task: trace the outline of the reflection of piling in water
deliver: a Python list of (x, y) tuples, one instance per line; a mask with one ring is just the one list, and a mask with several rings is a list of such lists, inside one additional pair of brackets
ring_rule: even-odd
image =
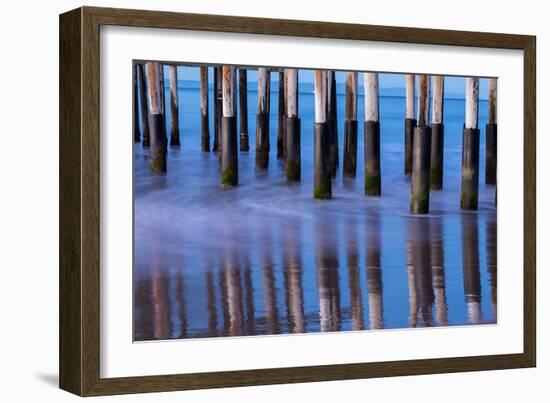
[(379, 110), (379, 90), (378, 92), (379, 82), (378, 73), (364, 73), (365, 103), (364, 143), (364, 156), (365, 160), (364, 175), (364, 194), (371, 196), (381, 196), (381, 175), (380, 152), (380, 133)]
[(369, 323), (370, 329), (381, 329), (384, 327), (383, 312), (382, 277), (381, 266), (380, 221), (378, 213), (367, 217), (367, 225), (369, 228), (369, 235), (367, 239), (366, 263), (368, 296), (369, 306)]
[[(277, 292), (274, 271), (273, 261), (271, 249), (272, 239), (264, 232), (265, 239), (262, 242), (261, 250), (260, 254), (262, 274), (264, 290), (264, 307), (266, 319), (267, 331), (268, 334), (276, 334), (280, 333), (279, 315), (277, 301)], [(262, 231), (266, 231), (265, 227)]]
[(234, 86), (235, 78), (235, 67), (224, 65), (222, 69), (222, 92), (223, 96), (222, 111), (223, 115), (222, 122), (221, 155), (221, 182), (223, 186), (234, 186), (238, 184), (238, 148), (235, 109), (235, 90)]
[(229, 335), (234, 336), (238, 336), (243, 334), (242, 302), (242, 292), (240, 278), (240, 271), (237, 262), (231, 258), (226, 262), (225, 269), (224, 268), (227, 288), (227, 299), (229, 319)]
[(238, 258), (235, 251), (235, 247), (230, 240), (229, 234), (227, 234), (224, 247), (222, 253), (222, 269), (220, 278), (223, 309), (224, 311), (224, 328), (227, 334), (231, 336), (238, 336), (243, 334), (243, 317), (241, 277)]
[(143, 64), (139, 63), (140, 64), (136, 64), (138, 80), (139, 84), (139, 101), (140, 107), (142, 138), (142, 146), (149, 146), (150, 142), (149, 125), (149, 115), (147, 103), (147, 93), (145, 71)]
[(358, 130), (357, 113), (357, 104), (358, 72), (348, 72), (346, 80), (346, 99), (345, 112), (343, 158), (343, 175), (354, 178), (356, 175), (357, 157), (357, 134)]
[(287, 181), (300, 181), (301, 177), (301, 122), (298, 116), (298, 69), (285, 69), (284, 78), (286, 94), (286, 122), (285, 137), (286, 145), (284, 149), (285, 153), (285, 170)]
[(221, 269), (219, 271), (219, 285), (220, 289), (221, 303), (223, 318), (223, 323), (224, 335), (228, 335), (230, 327), (230, 318), (228, 300), (228, 292), (226, 275), (225, 271), (225, 267), (222, 263)]
[(151, 278), (145, 276), (138, 280), (134, 292), (134, 340), (138, 341), (141, 340), (149, 340), (153, 339), (154, 323), (154, 310), (151, 302), (152, 290), (152, 283)]
[(427, 214), (429, 210), (430, 179), (431, 149), (431, 129), (429, 125), (429, 107), (430, 101), (429, 92), (429, 76), (425, 75), (419, 75), (418, 108), (418, 114), (417, 125), (414, 130), (413, 141), (413, 149), (412, 172), (411, 190), (410, 211), (414, 214)]
[(298, 222), (293, 221), (286, 224), (284, 228), (283, 249), (284, 279), (286, 294), (286, 302), (288, 323), (289, 333), (305, 333), (305, 323), (303, 302), (302, 273), (301, 246)]
[(211, 266), (209, 263), (205, 272), (206, 280), (207, 302), (208, 320), (209, 336), (213, 337), (218, 335), (217, 328), (218, 328), (217, 309), (215, 300), (216, 296), (214, 279)]
[(170, 99), (171, 123), (170, 146), (180, 146), (179, 114), (178, 91), (178, 83), (177, 66), (171, 64), (169, 67)]
[(487, 267), (489, 278), (489, 282), (491, 293), (491, 301), (493, 318), (496, 322), (497, 316), (497, 223), (495, 219), (494, 221), (487, 221), (486, 226)]
[(442, 220), (438, 218), (430, 218), (430, 225), (431, 247), (431, 262), (433, 282), (433, 286), (435, 295), (436, 319), (440, 326), (445, 326), (447, 323), (447, 310), (444, 259), (443, 237), (442, 230)]
[(253, 290), (252, 273), (251, 264), (247, 256), (244, 261), (243, 276), (243, 280), (245, 295), (245, 300), (244, 300), (246, 316), (246, 335), (253, 335), (256, 333), (255, 328), (255, 316), (254, 299)]
[(208, 67), (204, 66), (200, 66), (200, 90), (201, 98), (200, 102), (201, 112), (201, 148), (203, 152), (210, 152), (210, 143), (209, 120), (209, 114), (208, 95), (209, 91), (208, 84)]
[(188, 326), (186, 312), (185, 307), (186, 303), (185, 292), (185, 286), (183, 272), (182, 267), (178, 267), (175, 276), (175, 307), (179, 324), (178, 333), (177, 338), (183, 338), (187, 337), (187, 330)]
[(479, 169), (479, 160), (480, 132), (478, 128), (479, 78), (466, 78), (466, 120), (463, 132), (462, 163), (461, 205), (461, 209), (477, 209), (478, 205)]
[(133, 129), (134, 141), (139, 143), (141, 139), (141, 135), (139, 125), (139, 109), (138, 84), (138, 65), (134, 64), (132, 71), (133, 90), (132, 94), (133, 100), (133, 111), (132, 109), (133, 123), (132, 121)]
[(346, 258), (348, 269), (349, 285), (351, 304), (352, 330), (363, 330), (364, 328), (363, 309), (361, 291), (359, 268), (359, 255), (357, 238), (358, 238), (357, 224), (354, 218), (346, 220), (346, 235), (345, 239), (346, 245)]
[(415, 118), (415, 74), (407, 74), (406, 79), (406, 110), (405, 129), (404, 152), (404, 171), (405, 175), (410, 175), (412, 172), (413, 139), (414, 129), (417, 124), (417, 120)]
[(170, 314), (170, 303), (168, 295), (168, 280), (159, 265), (158, 261), (153, 263), (151, 277), (152, 275), (152, 285), (151, 300), (153, 305), (154, 321), (154, 338), (160, 340), (171, 338), (172, 330), (172, 326)]
[(256, 120), (256, 169), (261, 170), (267, 169), (268, 165), (270, 147), (269, 134), (269, 111), (270, 85), (270, 71), (264, 67), (260, 67), (258, 70), (258, 110)]
[(277, 158), (280, 159), (285, 157), (285, 141), (286, 123), (285, 112), (286, 108), (285, 85), (285, 81), (284, 70), (280, 70), (278, 80), (278, 117), (277, 140)]
[(330, 173), (329, 158), (330, 147), (329, 130), (327, 120), (327, 88), (326, 71), (320, 70), (314, 71), (315, 99), (315, 113), (314, 136), (314, 188), (313, 195), (315, 199), (332, 199), (332, 186)]
[(489, 80), (488, 109), (488, 122), (486, 126), (486, 160), (485, 183), (488, 184), (496, 185), (497, 163), (497, 78), (493, 78)]
[(473, 216), (462, 216), (462, 244), (463, 266), (463, 271), (464, 291), (467, 308), (468, 321), (472, 324), (476, 324), (480, 322), (481, 318), (481, 289), (479, 259), (479, 246), (477, 222), (477, 217)]
[(222, 67), (218, 66), (214, 68), (214, 86), (213, 90), (214, 102), (214, 141), (212, 150), (216, 152), (220, 150), (221, 144), (221, 131), (222, 109)]
[(240, 126), (240, 151), (249, 151), (249, 144), (248, 121), (247, 83), (247, 69), (239, 69), (239, 108), (240, 116), (239, 114)]
[(331, 232), (319, 225), (318, 229), (316, 225), (316, 246), (317, 283), (318, 287), (320, 312), (320, 327), (322, 332), (333, 331), (339, 331), (341, 324), (338, 258), (335, 241)]
[(327, 121), (329, 129), (329, 142), (330, 146), (329, 165), (329, 169), (332, 177), (336, 176), (337, 170), (339, 163), (338, 133), (337, 114), (337, 100), (335, 71), (329, 70), (327, 73)]
[(166, 172), (166, 155), (167, 149), (166, 127), (164, 115), (164, 103), (163, 90), (164, 84), (162, 64), (155, 62), (147, 62), (148, 88), (150, 136), (150, 167), (153, 173), (162, 173)]
[(414, 293), (415, 311), (415, 321), (417, 326), (431, 326), (433, 322), (433, 316), (432, 312), (434, 300), (434, 295), (432, 271), (430, 238), (429, 229), (429, 221), (417, 218), (411, 218), (408, 224), (410, 251), (412, 270), (409, 279), (409, 285), (414, 287)]
[(416, 327), (418, 322), (417, 318), (418, 306), (416, 287), (415, 270), (413, 264), (413, 241), (409, 238), (406, 243), (406, 264), (408, 285), (409, 295), (409, 327)]
[(430, 182), (431, 190), (441, 190), (443, 186), (443, 172), (444, 150), (444, 128), (443, 119), (444, 97), (444, 76), (433, 76), (433, 86), (432, 123), (431, 130), (432, 134), (431, 141), (431, 159)]

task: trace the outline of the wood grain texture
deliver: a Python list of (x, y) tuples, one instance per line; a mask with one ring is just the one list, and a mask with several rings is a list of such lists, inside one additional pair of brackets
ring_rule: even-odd
[(59, 174), (60, 186), (59, 225), (60, 229), (59, 246), (59, 258), (60, 262), (59, 273), (59, 330), (60, 334), (59, 347), (59, 383), (61, 388), (76, 394), (83, 394), (81, 384), (83, 363), (81, 354), (83, 347), (81, 338), (82, 332), (81, 292), (82, 276), (80, 263), (81, 259), (81, 226), (80, 222), (81, 210), (81, 169), (80, 165), (81, 155), (81, 82), (82, 70), (81, 59), (82, 51), (80, 39), (81, 19), (81, 10), (78, 9), (60, 16), (59, 56), (60, 60), (59, 83), (60, 102), (59, 107), (59, 125), (60, 129), (59, 146)]
[[(238, 386), (335, 380), (530, 367), (536, 364), (535, 280), (536, 276), (536, 162), (535, 119), (536, 47), (535, 36), (469, 32), (287, 20), (84, 7), (60, 15), (60, 212), (60, 336), (60, 388), (84, 396)], [(100, 240), (99, 101), (99, 29), (101, 25), (112, 25), (327, 38), (480, 47), (524, 50), (524, 325), (524, 353), (504, 355), (302, 367), (122, 378), (100, 378), (99, 252)]]

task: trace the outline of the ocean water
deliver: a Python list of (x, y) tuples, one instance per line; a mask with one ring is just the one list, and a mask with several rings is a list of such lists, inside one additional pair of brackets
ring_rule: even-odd
[[(221, 188), (217, 154), (200, 152), (200, 94), (197, 88), (179, 88), (180, 148), (168, 148), (167, 175), (151, 175), (148, 164), (148, 149), (134, 144), (134, 341), (203, 337), (232, 336), (481, 324), (496, 324), (496, 227), (495, 188), (484, 184), (487, 101), (480, 101), (479, 125), (481, 129), (479, 209), (474, 212), (460, 210), (460, 186), (462, 131), (465, 105), (464, 99), (446, 99), (444, 109), (445, 139), (444, 162), (444, 189), (430, 194), (430, 215), (413, 217), (409, 213), (410, 179), (403, 174), (403, 156), (405, 99), (401, 97), (380, 97), (382, 197), (366, 197), (363, 193), (363, 126), (359, 123), (357, 179), (350, 180), (342, 178), (342, 155), (344, 112), (344, 94), (338, 94), (340, 166), (333, 184), (333, 201), (313, 201), (313, 125), (314, 101), (312, 93), (300, 93), (302, 181), (298, 184), (287, 185), (281, 160), (276, 160), (277, 92), (271, 92), (270, 151), (268, 171), (255, 172), (255, 125), (257, 94), (252, 88), (248, 94), (250, 152), (239, 152), (239, 186), (228, 189)], [(359, 97), (358, 120), (362, 123), (364, 99)], [(210, 97), (211, 141), (213, 134), (212, 92)]]

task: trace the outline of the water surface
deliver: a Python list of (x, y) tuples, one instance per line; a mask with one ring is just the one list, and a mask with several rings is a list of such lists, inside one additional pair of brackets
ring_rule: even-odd
[[(445, 104), (444, 190), (430, 194), (430, 215), (414, 217), (409, 214), (410, 179), (403, 175), (403, 143), (405, 99), (400, 97), (380, 97), (382, 197), (363, 196), (363, 127), (359, 125), (357, 179), (344, 181), (341, 171), (342, 161), (344, 94), (338, 96), (340, 168), (333, 182), (333, 201), (313, 201), (313, 93), (300, 93), (299, 111), (302, 122), (302, 179), (300, 184), (287, 185), (281, 160), (276, 160), (277, 92), (271, 94), (271, 149), (268, 171), (255, 173), (255, 139), (256, 91), (249, 91), (250, 153), (239, 153), (239, 187), (221, 189), (217, 153), (201, 153), (200, 146), (199, 90), (179, 88), (181, 148), (168, 150), (168, 173), (161, 176), (151, 176), (148, 165), (148, 150), (137, 143), (134, 147), (134, 339), (138, 341), (163, 339), (271, 334), (496, 323), (496, 210), (494, 206), (495, 187), (483, 184), (485, 164), (484, 132), (487, 106), (485, 100), (480, 102), (481, 143), (479, 209), (476, 213), (460, 210), (460, 174), (464, 99), (446, 99)], [(359, 97), (359, 122), (363, 120), (363, 97)]]

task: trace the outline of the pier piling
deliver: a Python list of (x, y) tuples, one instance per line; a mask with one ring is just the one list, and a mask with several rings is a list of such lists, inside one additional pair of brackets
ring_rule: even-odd
[(315, 112), (314, 135), (314, 188), (313, 195), (315, 199), (332, 199), (332, 187), (329, 162), (330, 143), (329, 142), (329, 130), (327, 120), (327, 86), (326, 71), (320, 70), (314, 71), (315, 99)]
[(443, 173), (444, 151), (444, 128), (443, 119), (444, 97), (444, 76), (433, 76), (433, 88), (432, 121), (431, 130), (432, 134), (431, 139), (431, 155), (430, 186), (431, 190), (441, 190), (443, 186)]
[(412, 157), (413, 141), (414, 129), (417, 124), (415, 117), (415, 74), (407, 74), (406, 79), (406, 110), (405, 129), (404, 152), (404, 171), (405, 175), (411, 175), (412, 171)]
[(238, 184), (238, 152), (235, 107), (235, 67), (223, 65), (222, 70), (222, 121), (221, 144), (221, 181), (223, 186), (234, 186)]
[(429, 94), (429, 76), (425, 75), (419, 75), (418, 115), (417, 121), (417, 125), (414, 130), (413, 140), (412, 163), (412, 173), (411, 190), (410, 211), (414, 214), (427, 214), (429, 210), (430, 177), (431, 129), (428, 124), (429, 120), (429, 105), (430, 101)]
[(171, 120), (170, 118), (171, 127), (170, 146), (180, 146), (179, 116), (178, 89), (178, 83), (177, 66), (171, 64), (169, 67), (170, 96), (170, 102)]
[(132, 75), (133, 83), (133, 124), (132, 122), (133, 127), (134, 141), (138, 143), (141, 141), (141, 134), (139, 124), (139, 111), (138, 83), (137, 85), (138, 77), (138, 66), (136, 63), (133, 67)]
[(346, 79), (346, 96), (344, 134), (343, 167), (343, 175), (349, 177), (355, 178), (356, 174), (357, 158), (357, 135), (358, 131), (357, 112), (357, 106), (358, 72), (348, 72)]
[(222, 114), (222, 66), (218, 66), (214, 68), (214, 87), (213, 91), (214, 97), (214, 141), (212, 151), (216, 152), (220, 151), (221, 120)]
[(285, 157), (285, 148), (286, 116), (285, 112), (286, 108), (285, 85), (284, 70), (280, 70), (278, 80), (278, 120), (277, 143), (277, 158), (280, 159)]
[(284, 139), (286, 143), (285, 150), (285, 170), (287, 181), (300, 181), (301, 177), (301, 122), (298, 116), (298, 106), (297, 102), (298, 96), (298, 69), (285, 69), (283, 82), (285, 80), (285, 94), (282, 96), (287, 99), (285, 103), (286, 111), (286, 117), (285, 122), (286, 126)]
[(378, 86), (378, 73), (364, 73), (365, 103), (365, 114), (364, 133), (365, 139), (364, 143), (365, 153), (364, 184), (364, 191), (365, 195), (374, 196), (381, 196), (381, 190), (380, 148), (380, 134), (379, 111)]
[(149, 115), (147, 103), (147, 89), (146, 82), (145, 69), (143, 64), (140, 63), (136, 65), (137, 69), (139, 85), (139, 94), (140, 108), (142, 131), (142, 146), (149, 146), (150, 142), (149, 125)]
[(336, 84), (335, 71), (327, 71), (327, 121), (329, 128), (330, 155), (329, 159), (331, 176), (335, 178), (339, 163), (338, 131), (337, 116), (337, 103)]
[(488, 112), (488, 122), (486, 126), (486, 159), (485, 184), (496, 185), (497, 165), (497, 79), (492, 77), (489, 81)]
[(209, 91), (208, 84), (208, 66), (200, 66), (200, 90), (201, 98), (200, 102), (201, 110), (201, 148), (203, 152), (210, 152), (210, 143), (209, 120), (209, 114), (208, 95)]
[(474, 77), (466, 78), (466, 120), (463, 132), (462, 163), (461, 209), (477, 209), (478, 205), (479, 169), (479, 160), (480, 132), (478, 128), (479, 83), (479, 79)]
[(150, 165), (152, 172), (156, 174), (166, 172), (166, 147), (167, 143), (166, 132), (166, 127), (164, 113), (164, 104), (162, 94), (162, 88), (164, 84), (161, 64), (156, 62), (148, 62), (147, 65), (149, 106), (150, 140)]
[(267, 169), (268, 164), (270, 144), (269, 139), (269, 91), (270, 87), (269, 83), (270, 79), (270, 73), (267, 68), (263, 67), (258, 68), (258, 111), (256, 121), (256, 169), (263, 170)]
[(247, 69), (239, 69), (239, 96), (240, 128), (240, 151), (249, 151), (249, 144), (248, 121), (248, 113), (247, 90)]

